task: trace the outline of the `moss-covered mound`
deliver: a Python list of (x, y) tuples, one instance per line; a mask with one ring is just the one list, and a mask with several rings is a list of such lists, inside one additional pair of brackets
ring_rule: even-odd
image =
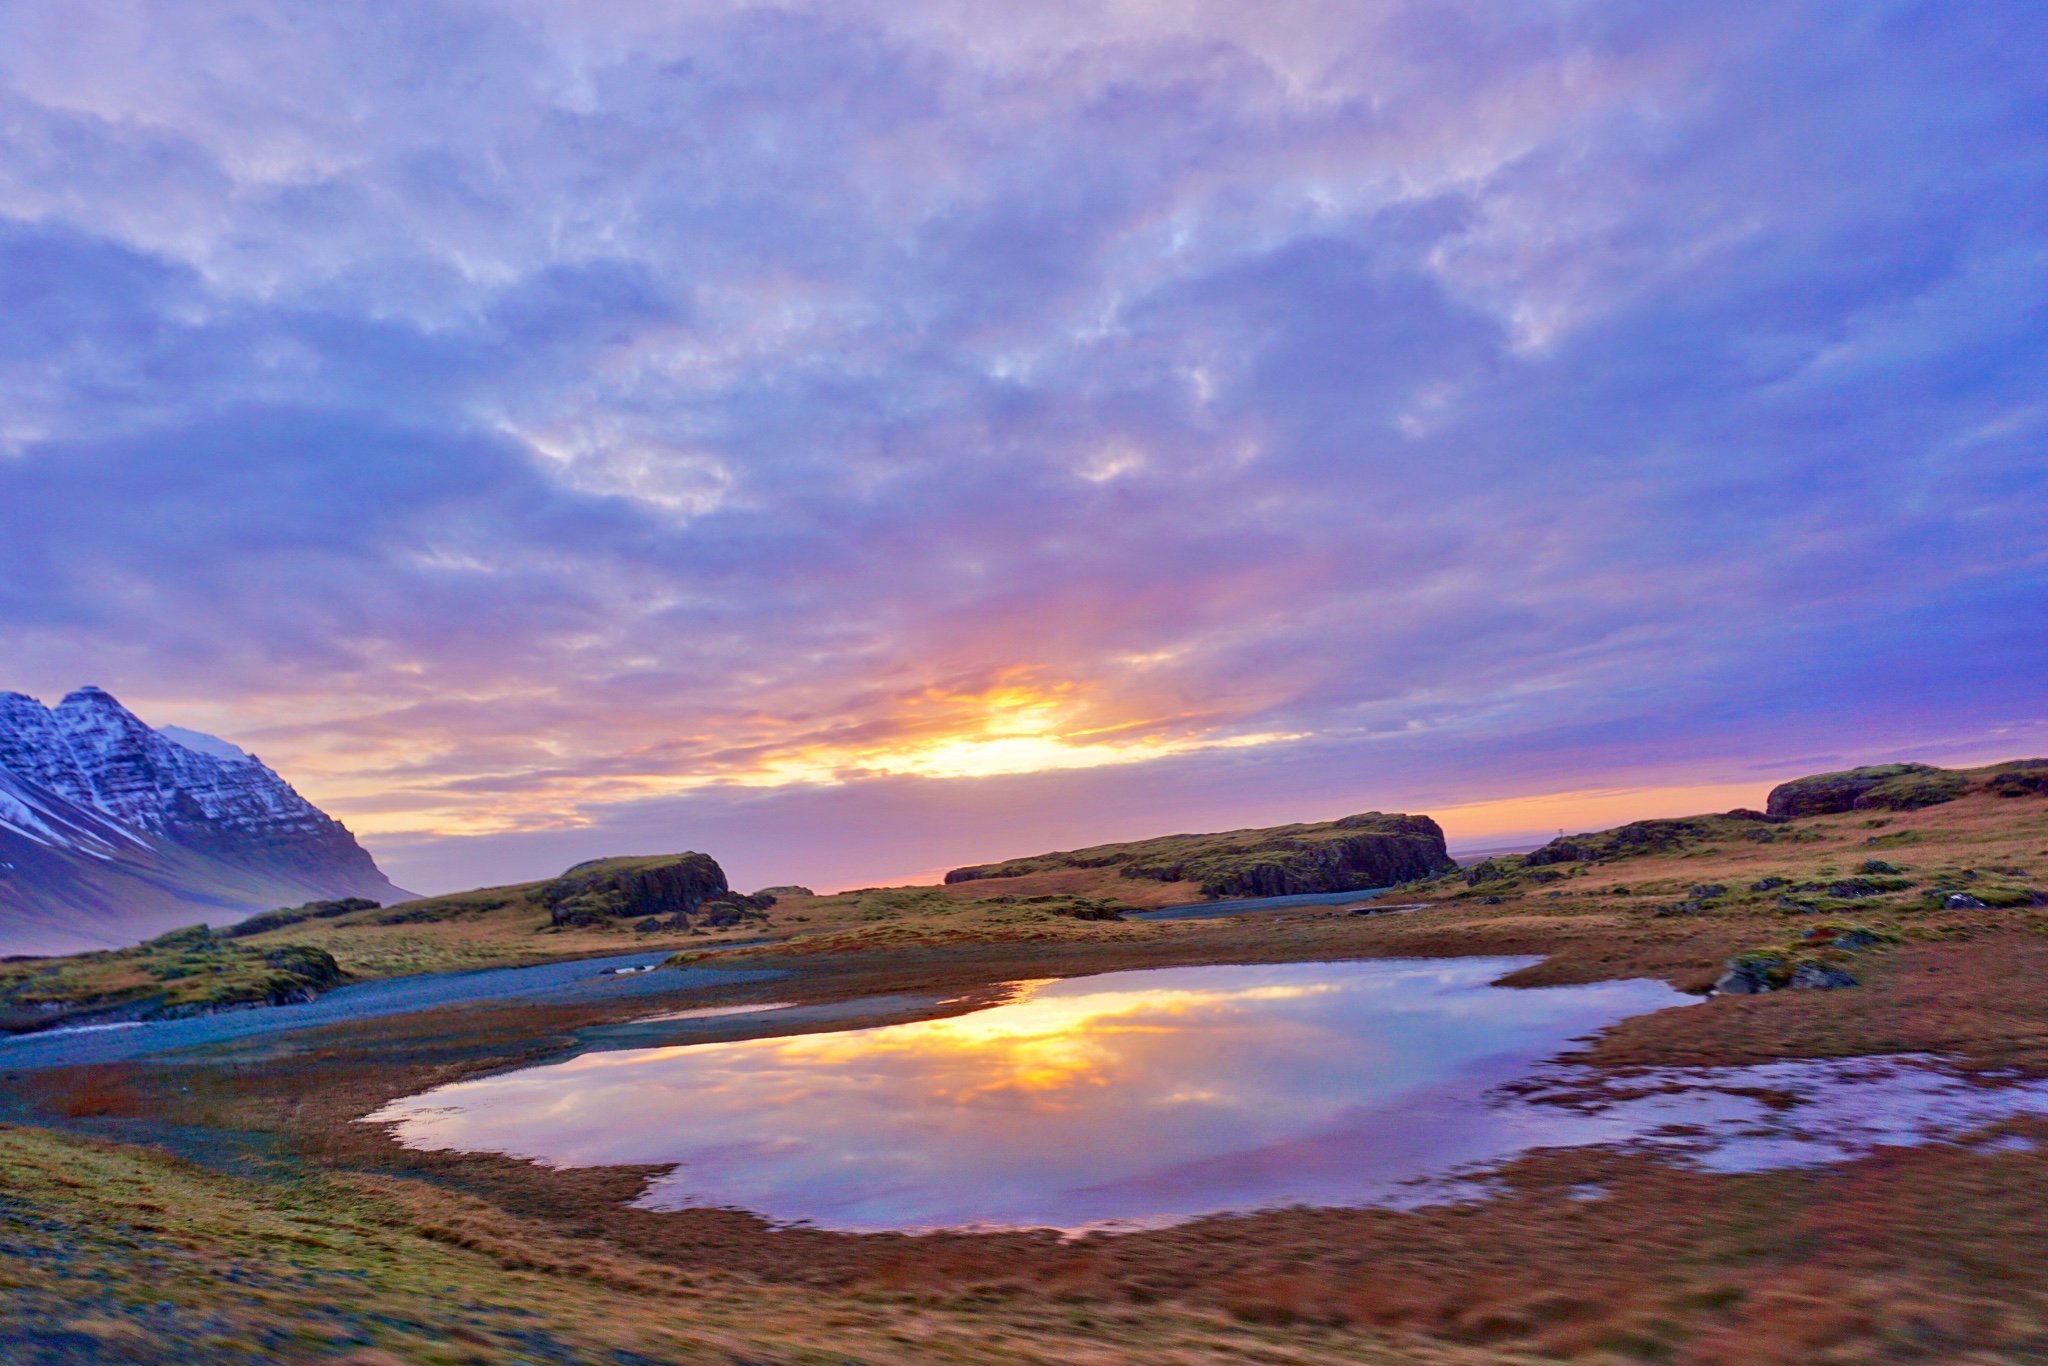
[(366, 898), (349, 897), (340, 899), (313, 901), (299, 906), (283, 908), (254, 915), (217, 933), (230, 938), (258, 935), (314, 919), (333, 919), (361, 911), (380, 909), (382, 903)]
[(1177, 835), (1130, 843), (1103, 845), (951, 870), (945, 879), (948, 884), (1015, 877), (1067, 868), (1114, 868), (1125, 878), (1197, 883), (1204, 897), (1252, 897), (1355, 890), (1432, 877), (1453, 868), (1440, 827), (1427, 816), (1369, 812), (1329, 822), (1206, 834)]
[(1601, 832), (1563, 836), (1520, 858), (1519, 865), (1532, 868), (1561, 863), (1601, 861), (1641, 854), (1664, 852), (1719, 839), (1745, 838), (1783, 823), (1782, 819), (1743, 809), (1738, 809), (1719, 816), (1643, 820)]
[(1995, 766), (1986, 782), (1986, 789), (2001, 797), (2018, 797), (2032, 795), (2048, 794), (2048, 759), (2030, 759), (2006, 762)]
[(1964, 774), (1923, 764), (1907, 763), (1859, 767), (1851, 770), (1810, 776), (1779, 785), (1768, 795), (1767, 808), (1770, 815), (1791, 818), (1825, 815), (1862, 809), (1913, 810), (1953, 800), (1968, 791), (1969, 781)]
[(201, 925), (176, 931), (131, 948), (0, 964), (0, 1029), (11, 1031), (50, 1027), (76, 1018), (116, 1010), (140, 1019), (176, 1018), (228, 1009), (308, 1001), (347, 977), (328, 951), (302, 943), (246, 947)]
[(540, 888), (538, 897), (556, 926), (589, 925), (612, 919), (689, 916), (708, 900), (733, 900), (723, 868), (709, 855), (690, 851), (672, 855), (599, 859), (575, 865), (557, 879)]

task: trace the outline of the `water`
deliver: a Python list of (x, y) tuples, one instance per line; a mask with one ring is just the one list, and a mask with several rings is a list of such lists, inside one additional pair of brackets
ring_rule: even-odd
[(252, 1037), (482, 1001), (586, 1002), (665, 994), (686, 989), (766, 981), (788, 976), (784, 970), (689, 968), (619, 974), (618, 970), (651, 967), (667, 954), (643, 952), (631, 955), (559, 962), (521, 968), (485, 969), (384, 979), (341, 986), (309, 1003), (228, 1011), (216, 1015), (148, 1022), (110, 1020), (16, 1036), (0, 1036), (0, 1069), (10, 1071), (123, 1061), (228, 1043)]
[(1026, 984), (1012, 1003), (949, 1019), (803, 1036), (601, 1053), (401, 1099), (375, 1115), (410, 1146), (504, 1153), (566, 1166), (677, 1163), (638, 1202), (652, 1208), (739, 1206), (778, 1221), (852, 1230), (978, 1227), (1132, 1228), (1282, 1204), (1412, 1204), (1484, 1194), (1486, 1166), (1541, 1146), (1624, 1142), (1660, 1148), (1676, 1160), (1727, 1170), (1838, 1160), (1880, 1143), (1921, 1141), (2033, 1110), (2048, 1113), (2048, 1088), (1972, 1088), (1925, 1058), (1656, 1072), (1625, 1082), (1550, 1060), (1577, 1040), (1629, 1016), (1693, 1001), (1656, 981), (1527, 990), (1487, 984), (1534, 959), (1471, 959), (1169, 969)]

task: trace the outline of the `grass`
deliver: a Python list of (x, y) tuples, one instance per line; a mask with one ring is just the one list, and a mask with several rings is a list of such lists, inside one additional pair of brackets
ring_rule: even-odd
[(882, 1290), (836, 1295), (649, 1259), (421, 1182), (349, 1173), (302, 1173), (291, 1180), (249, 1180), (206, 1170), (153, 1151), (34, 1127), (0, 1126), (0, 1354), (11, 1360), (100, 1359), (140, 1362), (336, 1362), (359, 1366), (508, 1366), (516, 1362), (786, 1363), (790, 1366), (875, 1366), (908, 1360), (974, 1363), (1078, 1363), (1140, 1359), (1165, 1363), (1483, 1363), (1509, 1358), (1448, 1348), (1397, 1349), (1364, 1333), (1325, 1333), (1321, 1342), (1295, 1342), (1212, 1309), (1007, 1305)]
[[(860, 1237), (768, 1228), (736, 1211), (630, 1209), (644, 1174), (623, 1168), (555, 1171), (488, 1155), (404, 1152), (353, 1119), (393, 1094), (548, 1057), (602, 1010), (646, 1011), (639, 1003), (446, 1012), (332, 1028), (282, 1050), (21, 1078), (16, 1091), (54, 1123), (243, 1133), (284, 1160), (266, 1177), (222, 1177), (155, 1154), (42, 1130), (0, 1130), (0, 1240), (8, 1244), (0, 1345), (73, 1331), (136, 1354), (167, 1338), (205, 1345), (211, 1359), (440, 1362), (462, 1360), (845, 1362), (1623, 1362), (2039, 1361), (2048, 1322), (2048, 1125), (2009, 1125), (2012, 1144), (1931, 1144), (1816, 1170), (1721, 1176), (1598, 1149), (1537, 1154), (1501, 1173), (1490, 1199), (1423, 1210), (1282, 1210), (1073, 1244), (1030, 1234)], [(1102, 882), (1043, 891), (1047, 878), (1098, 877), (1142, 892), (1113, 871), (1058, 869), (948, 887), (879, 889), (778, 903), (770, 921), (796, 977), (700, 998), (831, 1000), (1180, 963), (1525, 953), (1537, 961), (1505, 980), (1526, 986), (1650, 975), (1700, 989), (1742, 951), (1831, 951), (1808, 938), (1866, 931), (1855, 990), (1732, 997), (1631, 1019), (1586, 1044), (1580, 1058), (1605, 1071), (1897, 1052), (1937, 1052), (1990, 1077), (2048, 1074), (2048, 906), (1948, 907), (1925, 894), (1946, 884), (2025, 891), (2048, 882), (2048, 797), (1975, 791), (1907, 812), (1851, 811), (1775, 825), (1712, 818), (1591, 858), (1511, 862), (1403, 891), (1416, 914), (1360, 917), (1325, 908), (1166, 924), (1078, 918), (1103, 902)], [(475, 905), (453, 918), (407, 925), (319, 926), (323, 934), (449, 933), (508, 913)], [(1780, 905), (1789, 889), (1871, 883), (1840, 915)], [(520, 937), (560, 943), (527, 911)]]
[[(0, 1360), (399, 1362), (1100, 1363), (1427, 1363), (2039, 1361), (2048, 1337), (2048, 1124), (2007, 1125), (2009, 1143), (1930, 1144), (1818, 1169), (1722, 1176), (1599, 1149), (1534, 1154), (1502, 1172), (1488, 1200), (1419, 1210), (1280, 1210), (1069, 1244), (1033, 1233), (860, 1237), (768, 1228), (738, 1211), (630, 1209), (644, 1174), (628, 1169), (551, 1170), (490, 1155), (404, 1152), (355, 1117), (440, 1081), (552, 1058), (583, 1025), (651, 1008), (635, 1003), (468, 1009), (349, 1024), (235, 1053), (9, 1077), (10, 1105), (36, 1122), (265, 1154), (237, 1176), (78, 1132), (0, 1127)], [(975, 992), (1000, 981), (1178, 964), (1466, 954), (1530, 955), (1509, 984), (1540, 985), (1651, 975), (1700, 990), (1742, 952), (1850, 954), (1858, 989), (1732, 997), (1631, 1019), (1587, 1042), (1579, 1058), (1611, 1075), (1681, 1065), (1929, 1051), (1993, 1078), (2048, 1073), (2048, 866), (2048, 794), (1972, 776), (1962, 797), (1910, 810), (1851, 810), (1775, 824), (1710, 816), (1583, 843), (1575, 857), (1505, 860), (1403, 889), (1416, 914), (1356, 917), (1328, 907), (1174, 924), (1086, 918), (1189, 891), (1103, 867), (1038, 867), (1002, 878), (781, 900), (760, 925), (699, 935), (552, 926), (532, 884), (300, 922), (223, 946), (173, 942), (125, 954), (4, 965), (11, 983), (95, 971), (119, 989), (168, 990), (163, 970), (312, 939), (364, 974), (665, 945), (680, 949), (765, 933), (798, 974), (773, 984), (718, 987), (675, 1004)], [(1930, 894), (1953, 886), (1988, 904), (1956, 907)]]
[[(1527, 856), (1492, 858), (1470, 869), (1413, 886), (1410, 893), (1460, 904), (1525, 908), (1555, 901), (1554, 912), (1600, 910), (1621, 915), (1623, 924), (1646, 917), (1686, 916), (1752, 926), (1753, 954), (1844, 965), (1852, 960), (1827, 946), (1837, 931), (1863, 929), (1884, 944), (1940, 941), (1990, 919), (2029, 932), (2048, 932), (2048, 803), (2039, 795), (2002, 796), (1990, 785), (2003, 767), (1942, 776), (1955, 795), (1932, 805), (1880, 815), (1866, 809), (1774, 823), (1723, 815), (1641, 823), (1595, 834), (1563, 837)], [(1982, 908), (1949, 904), (1954, 896), (1981, 902)]]
[(338, 964), (322, 950), (299, 943), (246, 944), (211, 934), (204, 925), (170, 933), (128, 949), (0, 963), (0, 1020), (17, 1028), (61, 1021), (78, 1012), (128, 1007), (153, 1018), (224, 1007), (270, 1003), (318, 991), (344, 979)]
[[(1618, 937), (1662, 911), (1694, 901), (1693, 889), (1720, 884), (1726, 893), (1705, 899), (1700, 914), (1708, 924), (1743, 923), (1749, 949), (1785, 944), (1819, 919), (1846, 917), (1904, 938), (1941, 937), (1955, 919), (1930, 894), (1958, 890), (2030, 922), (2032, 897), (2048, 885), (2048, 799), (2031, 792), (2016, 798), (1995, 796), (1987, 780), (1996, 769), (1973, 773), (1965, 797), (1903, 813), (1855, 811), (1774, 824), (1715, 816), (1654, 822), (1558, 841), (1546, 856), (1495, 858), (1477, 868), (1407, 884), (1399, 896), (1500, 918), (1612, 916)], [(1094, 862), (1103, 851), (1161, 857), (1187, 836), (985, 864), (975, 877), (936, 887), (868, 888), (822, 897), (787, 896), (745, 924), (697, 932), (637, 933), (628, 920), (583, 927), (554, 927), (538, 883), (495, 887), (298, 924), (246, 941), (259, 947), (299, 941), (325, 949), (357, 977), (388, 976), (654, 949), (681, 953), (752, 940), (769, 940), (768, 952), (807, 955), (981, 943), (1119, 943), (1167, 934), (1165, 925), (1091, 918), (1201, 900), (1198, 883), (1124, 876), (1125, 862)], [(1342, 832), (1335, 822), (1198, 838), (1236, 840), (1246, 849), (1292, 831)], [(1832, 897), (1827, 889), (1860, 880), (1878, 889), (1870, 896)], [(1886, 875), (1860, 871), (1874, 859), (1898, 871)], [(1718, 959), (1692, 974), (1710, 981)]]

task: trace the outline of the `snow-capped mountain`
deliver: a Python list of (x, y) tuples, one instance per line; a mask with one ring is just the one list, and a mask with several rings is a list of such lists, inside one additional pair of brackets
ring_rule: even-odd
[(308, 802), (258, 759), (214, 737), (176, 729), (155, 731), (100, 688), (73, 691), (54, 709), (20, 693), (0, 692), (0, 949), (42, 951), (107, 946), (201, 920), (223, 925), (249, 913), (318, 898), (364, 895), (387, 903), (410, 896), (390, 883), (345, 827)]

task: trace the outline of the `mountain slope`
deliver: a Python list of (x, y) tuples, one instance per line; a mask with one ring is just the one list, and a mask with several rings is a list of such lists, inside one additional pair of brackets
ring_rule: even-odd
[(188, 747), (154, 731), (101, 689), (83, 688), (69, 695), (53, 710), (20, 693), (0, 693), (0, 951), (51, 952), (123, 944), (196, 920), (223, 925), (251, 912), (322, 897), (361, 896), (385, 902), (410, 896), (392, 885), (345, 827), (314, 807), (260, 761), (220, 742), (214, 753)]

